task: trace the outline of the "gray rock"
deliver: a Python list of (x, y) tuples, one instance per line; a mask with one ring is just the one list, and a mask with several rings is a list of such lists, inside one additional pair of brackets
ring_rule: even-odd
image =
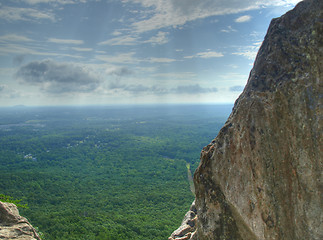
[(266, 36), (257, 56), (244, 91), (237, 100), (229, 118), (215, 139), (202, 150), (200, 164), (194, 175), (196, 193), (197, 227), (191, 239), (241, 239), (245, 240), (262, 239), (274, 240), (315, 239), (323, 239), (322, 187), (322, 139), (322, 113), (323, 49), (323, 0), (305, 0), (281, 17), (272, 20)]
[(27, 219), (19, 215), (19, 212), (15, 204), (11, 203), (5, 203), (0, 201), (0, 239), (3, 239), (7, 240), (11, 239), (24, 240), (40, 240), (40, 238), (35, 230), (32, 226), (27, 220)]

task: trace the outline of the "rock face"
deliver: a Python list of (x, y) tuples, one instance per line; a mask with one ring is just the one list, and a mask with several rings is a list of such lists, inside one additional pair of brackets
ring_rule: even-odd
[(8, 239), (27, 240), (40, 240), (40, 237), (38, 235), (35, 230), (27, 220), (26, 218), (20, 216), (17, 208), (15, 204), (11, 203), (5, 203), (0, 201), (0, 239), (5, 239), (10, 240)]
[[(200, 164), (194, 175), (196, 194), (197, 226), (187, 239), (209, 240), (218, 239), (268, 240), (323, 239), (322, 164), (323, 138), (322, 134), (323, 58), (323, 0), (303, 0), (291, 11), (279, 18), (272, 20), (264, 41), (259, 51), (245, 89), (236, 102), (230, 117), (215, 139), (202, 150)], [(173, 234), (170, 239), (182, 239)]]

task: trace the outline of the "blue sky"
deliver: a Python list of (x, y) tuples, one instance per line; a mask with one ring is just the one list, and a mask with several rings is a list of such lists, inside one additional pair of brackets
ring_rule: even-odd
[(0, 106), (27, 105), (82, 105), (105, 104), (182, 103), (233, 103), (241, 92), (247, 80), (258, 49), (262, 42), (272, 18), (278, 17), (294, 7), (299, 0), (120, 0), (0, 0)]

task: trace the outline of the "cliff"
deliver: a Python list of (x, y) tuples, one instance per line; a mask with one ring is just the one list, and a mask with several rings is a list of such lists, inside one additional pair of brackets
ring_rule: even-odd
[(181, 227), (173, 233), (169, 239), (231, 239), (255, 240), (266, 239), (274, 240), (279, 239), (287, 240), (302, 239), (323, 239), (322, 188), (322, 118), (323, 42), (323, 0), (305, 0), (280, 18), (273, 19), (257, 56), (244, 91), (237, 100), (230, 116), (216, 138), (202, 150), (200, 164), (194, 175), (196, 194), (195, 206), (197, 215), (186, 216)]
[(11, 203), (5, 203), (0, 201), (0, 239), (4, 239), (7, 240), (11, 239), (24, 240), (40, 240), (40, 238), (33, 227), (31, 225), (27, 220), (27, 219), (19, 215), (19, 212), (15, 204)]

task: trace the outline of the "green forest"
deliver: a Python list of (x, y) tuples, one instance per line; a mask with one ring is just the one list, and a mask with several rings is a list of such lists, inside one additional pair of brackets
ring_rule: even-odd
[(19, 208), (21, 215), (25, 216), (42, 234), (42, 239), (50, 240), (55, 239), (98, 239), (166, 239), (180, 224), (195, 197), (190, 189), (188, 172), (194, 172), (199, 163), (200, 152), (217, 134), (231, 111), (232, 105), (148, 105), (144, 106), (49, 107), (22, 107), (0, 108), (0, 194), (11, 196), (16, 199), (22, 199), (21, 204), (28, 207)]

